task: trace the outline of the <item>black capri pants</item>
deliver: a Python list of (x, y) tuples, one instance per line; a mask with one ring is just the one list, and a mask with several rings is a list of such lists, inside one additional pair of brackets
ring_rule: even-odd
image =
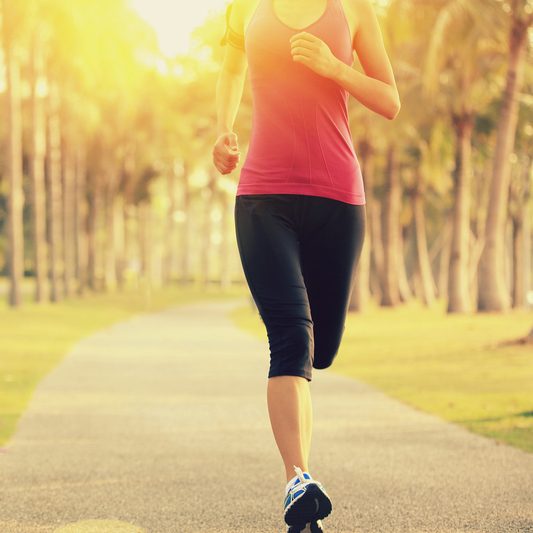
[(302, 376), (311, 382), (313, 368), (322, 369), (330, 366), (338, 352), (345, 327), (345, 323), (357, 265), (364, 240), (366, 221), (366, 207), (324, 197), (299, 194), (250, 194), (236, 196), (234, 212), (237, 243), (245, 278), (267, 332), (270, 351), (269, 377), (288, 375)]

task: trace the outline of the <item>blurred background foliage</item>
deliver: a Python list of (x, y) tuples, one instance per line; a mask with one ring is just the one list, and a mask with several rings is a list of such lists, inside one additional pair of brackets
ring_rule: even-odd
[[(211, 153), (216, 134), (215, 88), (225, 49), (219, 43), (225, 29), (225, 2), (206, 12), (202, 24), (189, 28), (178, 6), (160, 16), (174, 20), (176, 35), (190, 32), (190, 47), (173, 53), (163, 52), (157, 26), (142, 17), (143, 12), (125, 0), (3, 0), (1, 4), (2, 35), (0, 201), (0, 268), (5, 280), (1, 287), (9, 306), (18, 307), (26, 299), (55, 302), (88, 291), (105, 291), (144, 279), (157, 287), (172, 283), (227, 286), (244, 282), (234, 239), (232, 210), (239, 170), (221, 176), (212, 164)], [(397, 306), (413, 298), (428, 306), (444, 301), (448, 312), (499, 311), (532, 306), (531, 187), (532, 121), (531, 0), (383, 0), (374, 3), (400, 91), (402, 110), (392, 123), (350, 98), (350, 121), (356, 152), (361, 163), (367, 196), (368, 233), (356, 278), (351, 311), (362, 311), (370, 299), (383, 306)], [(245, 154), (252, 121), (252, 97), (247, 82), (235, 127)], [(362, 69), (355, 55), (354, 68)]]

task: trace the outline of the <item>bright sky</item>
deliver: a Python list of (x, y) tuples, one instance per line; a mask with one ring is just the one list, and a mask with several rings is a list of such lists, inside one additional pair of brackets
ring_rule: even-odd
[(131, 4), (139, 13), (142, 17), (156, 29), (162, 51), (166, 54), (171, 56), (180, 53), (186, 53), (189, 48), (190, 34), (195, 27), (200, 26), (211, 11), (223, 11), (230, 0), (190, 0), (186, 2), (182, 0), (130, 0)]

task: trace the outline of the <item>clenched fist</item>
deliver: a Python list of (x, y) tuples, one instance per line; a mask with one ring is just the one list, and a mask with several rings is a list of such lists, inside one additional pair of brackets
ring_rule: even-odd
[(292, 59), (296, 62), (301, 63), (320, 75), (327, 78), (332, 78), (336, 73), (339, 67), (339, 60), (331, 51), (328, 45), (318, 37), (308, 32), (303, 31), (290, 36), (290, 42)]
[(238, 163), (240, 158), (240, 153), (238, 145), (237, 135), (233, 132), (225, 132), (218, 137), (213, 148), (213, 162), (217, 169), (223, 174), (228, 174), (234, 170)]

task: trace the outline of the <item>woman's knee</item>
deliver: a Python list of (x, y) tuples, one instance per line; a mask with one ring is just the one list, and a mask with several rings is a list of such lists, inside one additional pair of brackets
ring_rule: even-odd
[(333, 351), (319, 353), (319, 357), (315, 357), (313, 364), (314, 369), (325, 369), (331, 366), (339, 350), (332, 352)]
[(330, 367), (338, 354), (341, 343), (342, 336), (342, 332), (340, 333), (325, 335), (315, 334), (315, 345), (313, 367), (317, 369), (324, 369)]
[(314, 354), (314, 349), (313, 326), (311, 321), (307, 320), (299, 320), (294, 323), (285, 324), (281, 326), (268, 326), (268, 335), (270, 351), (270, 366), (268, 378), (281, 375), (299, 375), (311, 380), (312, 363)]

